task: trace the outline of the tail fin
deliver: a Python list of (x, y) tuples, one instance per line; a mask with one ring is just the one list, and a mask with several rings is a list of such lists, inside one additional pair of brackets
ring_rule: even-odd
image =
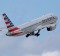
[(5, 22), (7, 26), (7, 28), (13, 27), (14, 25), (10, 20), (5, 13), (3, 15)]
[(14, 26), (14, 25), (11, 21), (7, 16), (5, 13), (3, 15), (6, 26), (7, 26), (8, 32), (12, 32), (19, 29), (19, 28)]

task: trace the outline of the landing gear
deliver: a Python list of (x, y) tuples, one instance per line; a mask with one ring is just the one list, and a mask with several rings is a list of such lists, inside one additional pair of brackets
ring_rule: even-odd
[(38, 37), (40, 34), (39, 35), (40, 30), (38, 30), (38, 32), (34, 35)]
[(35, 36), (37, 36), (37, 37), (41, 34), (36, 33)]
[(39, 35), (40, 30), (39, 29), (37, 33), (34, 33), (34, 31), (26, 35), (26, 37), (29, 37), (31, 35), (37, 36), (37, 38), (40, 34)]
[(27, 34), (26, 37), (29, 37), (30, 35), (31, 34)]
[(31, 35), (34, 35), (34, 31), (30, 33), (25, 36), (28, 37)]

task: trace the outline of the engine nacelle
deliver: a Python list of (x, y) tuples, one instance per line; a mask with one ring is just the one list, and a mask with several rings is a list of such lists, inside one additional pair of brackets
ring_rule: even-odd
[(56, 25), (54, 26), (47, 27), (47, 31), (51, 31), (56, 29)]

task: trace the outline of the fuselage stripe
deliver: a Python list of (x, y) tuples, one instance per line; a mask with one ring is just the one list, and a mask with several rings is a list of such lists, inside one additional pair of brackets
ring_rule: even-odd
[(15, 27), (17, 28), (10, 29), (9, 32), (12, 32), (19, 29), (20, 28)]
[(23, 33), (24, 32), (19, 32), (17, 33), (10, 34), (13, 36)]
[(10, 24), (10, 22), (5, 22), (6, 24)]

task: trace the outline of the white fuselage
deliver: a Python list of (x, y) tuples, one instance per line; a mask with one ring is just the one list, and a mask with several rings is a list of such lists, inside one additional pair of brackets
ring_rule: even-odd
[(28, 22), (24, 24), (19, 26), (20, 28), (21, 29), (14, 31), (18, 33), (19, 32), (23, 32), (17, 35), (22, 35), (27, 34), (34, 31), (45, 28), (47, 28), (47, 27), (56, 25), (57, 21), (57, 16), (56, 16), (52, 14), (47, 14), (49, 15), (45, 15), (30, 22)]
[(24, 32), (21, 34), (27, 34), (36, 30), (44, 28), (51, 26), (56, 25), (57, 20), (57, 16), (50, 14), (43, 16), (34, 20), (30, 22), (28, 22), (24, 24), (19, 26), (21, 29), (20, 31)]

